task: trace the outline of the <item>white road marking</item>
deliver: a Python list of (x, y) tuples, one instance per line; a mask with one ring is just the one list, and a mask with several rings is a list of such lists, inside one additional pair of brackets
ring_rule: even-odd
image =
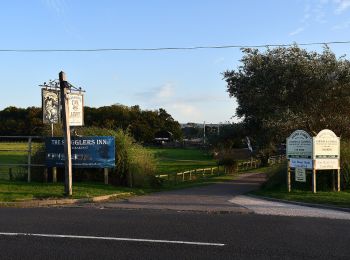
[(88, 236), (68, 235), (50, 234), (46, 234), (24, 233), (16, 233), (0, 232), (0, 236), (22, 236), (37, 237), (58, 238), (84, 239), (106, 240), (117, 241), (125, 241), (138, 242), (159, 243), (180, 244), (192, 245), (207, 246), (225, 246), (225, 244), (219, 243), (194, 242), (188, 241), (182, 241), (162, 240), (144, 239), (128, 238), (110, 237)]

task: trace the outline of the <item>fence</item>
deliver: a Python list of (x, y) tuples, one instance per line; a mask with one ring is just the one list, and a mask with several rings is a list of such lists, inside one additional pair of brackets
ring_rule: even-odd
[[(203, 168), (189, 170), (181, 172), (175, 173), (162, 174), (156, 175), (156, 177), (164, 179), (168, 181), (172, 181), (176, 183), (180, 181), (184, 182), (186, 181), (190, 181), (196, 178), (200, 178), (217, 175), (220, 175), (221, 173), (226, 174), (230, 171), (227, 170), (229, 169), (224, 166), (215, 166), (217, 167)], [(237, 172), (246, 170), (253, 169), (260, 167), (260, 163), (261, 164), (259, 160), (251, 160), (247, 161), (244, 161), (237, 164)], [(222, 171), (219, 170), (222, 169)]]
[(0, 136), (0, 179), (13, 179), (17, 176), (21, 176), (25, 175), (28, 182), (32, 181), (31, 180), (32, 167), (44, 167), (45, 165), (41, 163), (33, 163), (32, 159), (34, 154), (39, 150), (39, 147), (43, 145), (43, 137), (39, 136)]
[(282, 155), (270, 156), (268, 160), (268, 165), (273, 165), (279, 163), (281, 163), (286, 160), (286, 155), (284, 154)]

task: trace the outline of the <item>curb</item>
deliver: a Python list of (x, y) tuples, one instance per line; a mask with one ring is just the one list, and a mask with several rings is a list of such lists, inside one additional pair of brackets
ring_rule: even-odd
[(39, 207), (52, 206), (67, 205), (78, 204), (98, 202), (104, 201), (121, 196), (127, 196), (132, 194), (132, 192), (126, 192), (122, 193), (118, 193), (87, 198), (77, 199), (58, 199), (38, 200), (34, 200), (15, 202), (0, 202), (0, 207), (11, 207), (26, 208)]
[(292, 201), (274, 198), (269, 197), (261, 196), (250, 194), (243, 194), (246, 196), (258, 199), (261, 199), (274, 202), (278, 202), (285, 203), (289, 204), (302, 206), (314, 208), (324, 209), (335, 210), (350, 213), (350, 208), (345, 208), (331, 205), (323, 204), (316, 204), (304, 202)]

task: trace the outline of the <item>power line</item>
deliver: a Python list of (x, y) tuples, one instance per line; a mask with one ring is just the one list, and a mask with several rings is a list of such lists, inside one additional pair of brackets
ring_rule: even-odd
[(341, 44), (350, 44), (350, 41), (331, 41), (329, 42), (320, 42), (300, 43), (278, 44), (272, 44), (250, 45), (228, 45), (206, 46), (180, 47), (170, 47), (148, 48), (107, 48), (85, 49), (0, 49), (0, 52), (103, 52), (124, 51), (166, 51), (189, 50), (212, 49), (219, 49), (242, 48), (247, 48), (282, 47), (286, 47), (295, 45), (302, 46), (322, 45)]

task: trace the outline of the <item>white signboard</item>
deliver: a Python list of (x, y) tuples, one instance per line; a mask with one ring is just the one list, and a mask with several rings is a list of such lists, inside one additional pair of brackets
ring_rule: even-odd
[(321, 170), (334, 169), (339, 169), (339, 160), (337, 159), (316, 159), (315, 162), (315, 169)]
[(83, 126), (84, 124), (84, 117), (83, 104), (84, 106), (83, 98), (83, 94), (75, 93), (69, 93), (68, 96), (69, 117), (69, 122), (70, 126)]
[(286, 150), (287, 148), (286, 154), (287, 152), (287, 159), (294, 158), (312, 158), (312, 137), (306, 132), (302, 130), (296, 130), (288, 137), (286, 143), (287, 145)]
[(60, 92), (55, 90), (46, 89), (42, 89), (42, 103), (43, 119), (43, 123), (46, 124), (55, 124), (59, 122), (60, 115), (59, 104), (59, 98)]
[(320, 131), (317, 136), (313, 138), (313, 147), (314, 145), (313, 154), (313, 158), (316, 159), (321, 159), (328, 158), (339, 159), (340, 155), (340, 141), (339, 137), (337, 137), (333, 131), (327, 129), (323, 129), (325, 130)]
[(306, 173), (305, 169), (301, 168), (296, 168), (295, 171), (295, 181), (300, 182), (306, 182)]
[(313, 160), (311, 159), (297, 159), (291, 158), (290, 161), (290, 167), (293, 168), (312, 169), (313, 167)]

